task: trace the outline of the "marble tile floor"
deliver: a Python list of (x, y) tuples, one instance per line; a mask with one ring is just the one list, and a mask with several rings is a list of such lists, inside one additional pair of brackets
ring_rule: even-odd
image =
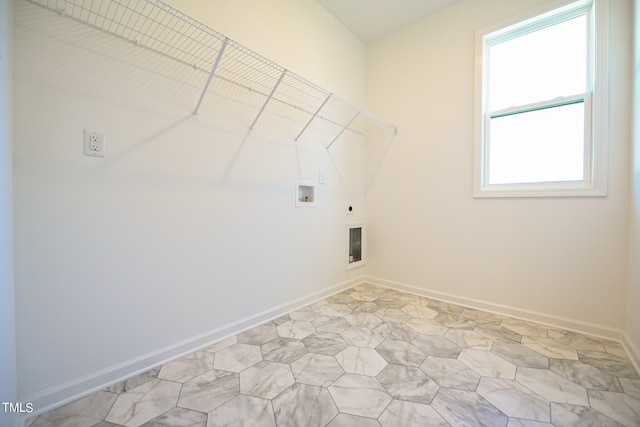
[(620, 344), (613, 342), (457, 306), (377, 286), (362, 284), (222, 341), (27, 421), (27, 427), (54, 426), (129, 426), (185, 426), (202, 427), (225, 426), (328, 426), (332, 427), (407, 426), (505, 426), (509, 427), (574, 426), (640, 426), (640, 377)]

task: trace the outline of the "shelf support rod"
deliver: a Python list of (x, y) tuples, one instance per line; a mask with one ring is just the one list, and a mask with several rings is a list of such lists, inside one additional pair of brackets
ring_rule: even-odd
[(342, 134), (345, 130), (349, 128), (349, 127), (355, 120), (360, 114), (363, 110), (359, 110), (353, 117), (344, 127), (336, 136), (326, 148), (328, 150), (334, 143)]
[(201, 105), (208, 89), (215, 74), (224, 52), (228, 43), (229, 39), (226, 37), (219, 51), (208, 78), (195, 109), (193, 115), (194, 117), (198, 115), (198, 112)]
[(318, 115), (325, 105), (329, 100), (331, 98), (332, 94), (330, 93), (324, 101), (310, 119), (299, 133), (294, 140), (296, 143), (298, 140), (305, 131), (307, 128), (315, 118)]
[(249, 128), (250, 132), (254, 127), (260, 117), (264, 111), (267, 105), (273, 97), (278, 87), (282, 81), (284, 77), (287, 72), (286, 68), (285, 70), (283, 70), (278, 80), (272, 89), (269, 95), (265, 101), (263, 105), (258, 114)]

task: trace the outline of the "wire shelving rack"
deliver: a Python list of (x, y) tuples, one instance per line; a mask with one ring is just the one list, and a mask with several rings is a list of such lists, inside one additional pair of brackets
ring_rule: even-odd
[(202, 91), (193, 111), (194, 117), (198, 115), (201, 106), (207, 95), (212, 96), (208, 90), (213, 80), (219, 79), (249, 90), (261, 96), (262, 104), (250, 127), (251, 131), (271, 103), (277, 102), (303, 113), (306, 121), (295, 138), (296, 143), (315, 119), (329, 121), (336, 133), (326, 146), (328, 150), (347, 130), (365, 136), (382, 133), (397, 134), (397, 129), (385, 120), (343, 99), (238, 43), (178, 10), (158, 0), (26, 0), (62, 15), (83, 23), (141, 47), (157, 53), (203, 73)]

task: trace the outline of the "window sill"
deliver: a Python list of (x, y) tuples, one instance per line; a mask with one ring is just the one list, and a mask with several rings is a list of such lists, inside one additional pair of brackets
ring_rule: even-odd
[(564, 183), (552, 183), (512, 184), (488, 185), (481, 188), (474, 189), (474, 198), (523, 198), (546, 197), (607, 197), (607, 190), (584, 182), (570, 183), (562, 182)]

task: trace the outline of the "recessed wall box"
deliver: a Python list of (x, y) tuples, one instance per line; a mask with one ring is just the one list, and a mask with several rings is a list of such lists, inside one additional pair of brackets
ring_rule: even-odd
[(356, 223), (352, 224), (347, 224), (346, 229), (346, 270), (366, 265), (365, 264), (365, 232), (364, 223)]
[(297, 181), (296, 190), (296, 207), (315, 207), (316, 203), (315, 198), (315, 183), (308, 181)]

